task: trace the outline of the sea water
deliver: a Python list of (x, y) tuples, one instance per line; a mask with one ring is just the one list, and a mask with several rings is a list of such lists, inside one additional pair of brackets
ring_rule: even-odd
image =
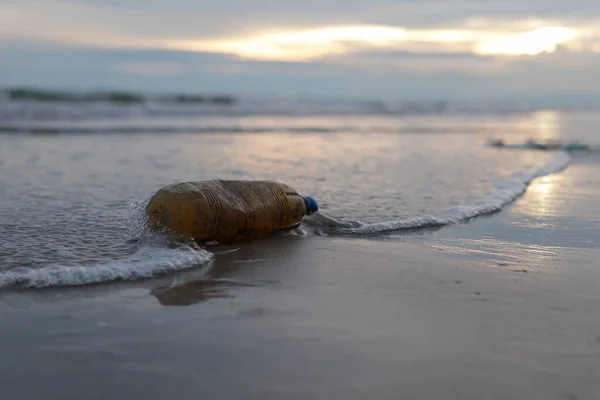
[(291, 104), (272, 102), (265, 105), (232, 104), (225, 102), (190, 104), (131, 101), (127, 103), (106, 100), (4, 98), (0, 114), (0, 288), (85, 285), (122, 280), (133, 281), (182, 270), (203, 268), (215, 258), (210, 248), (190, 242), (173, 242), (147, 232), (143, 210), (147, 198), (160, 187), (177, 181), (215, 179), (269, 179), (284, 182), (318, 201), (321, 210), (288, 235), (387, 237), (392, 240), (412, 239), (432, 228), (439, 229), (498, 212), (519, 198), (535, 179), (565, 170), (574, 160), (567, 152), (513, 148), (501, 149), (486, 145), (493, 137), (520, 144), (529, 139), (577, 140), (592, 145), (600, 144), (594, 130), (600, 120), (600, 114), (593, 111), (503, 110), (491, 108), (480, 110), (431, 104), (417, 109), (384, 109), (363, 104)]

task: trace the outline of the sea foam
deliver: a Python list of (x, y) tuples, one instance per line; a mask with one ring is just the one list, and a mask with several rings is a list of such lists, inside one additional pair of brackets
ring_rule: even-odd
[(39, 288), (77, 286), (120, 281), (133, 281), (150, 278), (156, 276), (199, 267), (205, 265), (214, 259), (214, 254), (195, 245), (192, 241), (170, 240), (168, 235), (158, 235), (150, 232), (143, 212), (147, 199), (139, 201), (134, 201), (130, 205), (127, 223), (134, 247), (133, 253), (121, 258), (93, 264), (69, 265), (49, 265), (39, 268), (17, 268), (0, 273), (0, 288), (14, 287), (23, 288)]
[(50, 265), (38, 269), (26, 268), (20, 268), (8, 271), (0, 274), (0, 288), (12, 287), (27, 288), (37, 288), (67, 286), (76, 286), (117, 281), (130, 281), (148, 278), (181, 270), (185, 270), (205, 264), (213, 259), (212, 253), (202, 249), (195, 249), (184, 247), (176, 249), (141, 247), (133, 254), (125, 258), (108, 262), (102, 264), (73, 266)]
[(419, 216), (408, 219), (365, 224), (358, 221), (341, 221), (322, 213), (318, 213), (306, 218), (299, 232), (310, 234), (326, 236), (345, 236), (374, 235), (406, 230), (414, 230), (440, 227), (465, 222), (474, 218), (497, 212), (523, 194), (534, 179), (561, 171), (569, 165), (570, 157), (565, 152), (559, 152), (555, 158), (546, 164), (534, 170), (520, 171), (502, 180), (497, 184), (495, 189), (472, 204), (448, 208), (444, 216)]

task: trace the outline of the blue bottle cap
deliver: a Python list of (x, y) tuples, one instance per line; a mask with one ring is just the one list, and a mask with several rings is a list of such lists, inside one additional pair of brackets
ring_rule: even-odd
[(319, 208), (317, 202), (311, 197), (307, 196), (303, 196), (307, 209), (307, 215), (310, 215), (318, 211)]

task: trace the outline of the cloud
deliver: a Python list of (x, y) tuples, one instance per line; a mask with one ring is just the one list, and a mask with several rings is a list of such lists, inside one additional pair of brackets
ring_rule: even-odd
[(332, 57), (309, 63), (245, 60), (237, 60), (229, 55), (175, 51), (74, 49), (70, 48), (27, 51), (21, 47), (17, 50), (0, 50), (0, 60), (12, 60), (10, 65), (0, 64), (0, 85), (28, 85), (86, 89), (109, 88), (124, 90), (172, 92), (228, 93), (234, 95), (286, 95), (337, 96), (367, 99), (437, 99), (504, 96), (513, 98), (543, 96), (554, 99), (585, 95), (598, 97), (600, 83), (596, 78), (600, 54), (590, 53), (576, 53), (560, 47), (555, 53), (531, 57), (500, 58), (470, 54), (420, 53), (371, 50)]
[(166, 61), (162, 62), (126, 62), (116, 63), (114, 66), (114, 70), (128, 74), (137, 75), (157, 76), (164, 75), (175, 75), (183, 71), (185, 68), (183, 64), (178, 62), (173, 62)]
[[(236, 26), (252, 26), (252, 30), (261, 26), (290, 27), (312, 26), (322, 24), (347, 24), (362, 23), (392, 25), (418, 26), (439, 25), (446, 23), (451, 23), (473, 17), (489, 17), (494, 16), (506, 20), (511, 20), (534, 16), (546, 19), (558, 19), (576, 17), (587, 17), (600, 14), (600, 4), (592, 0), (555, 0), (551, 2), (544, 0), (505, 0), (500, 2), (491, 0), (429, 0), (425, 2), (416, 0), (376, 0), (368, 2), (361, 0), (305, 0), (301, 2), (294, 0), (280, 0), (276, 2), (267, 2), (263, 0), (172, 0), (168, 2), (160, 0), (60, 0), (63, 7), (84, 7), (91, 10), (111, 10), (115, 13), (137, 13), (142, 23), (158, 15), (172, 21), (181, 20), (180, 29), (186, 29), (185, 25), (192, 20), (196, 21), (195, 25), (207, 26), (203, 31), (214, 32), (219, 24), (227, 28), (218, 32), (231, 32), (230, 28)], [(32, 0), (19, 0), (19, 3), (28, 3)], [(53, 0), (54, 8), (58, 4)]]
[(470, 53), (448, 53), (393, 51), (379, 51), (367, 50), (367, 51), (327, 58), (324, 62), (351, 67), (357, 74), (362, 72), (371, 74), (386, 73), (398, 75), (416, 74), (424, 76), (433, 74), (456, 73), (469, 74), (473, 76), (491, 76), (508, 72), (505, 68), (510, 63), (504, 59)]
[[(229, 1), (224, 3), (178, 0), (168, 3), (153, 0), (145, 2), (134, 0), (118, 2), (59, 0), (51, 2), (35, 2), (24, 0), (0, 7), (0, 37), (25, 38), (82, 47), (95, 47), (113, 49), (164, 49), (223, 53), (257, 60), (311, 61), (325, 57), (363, 51), (367, 48), (388, 49), (417, 52), (469, 52), (494, 55), (532, 55), (554, 50), (558, 44), (568, 44), (573, 51), (600, 51), (600, 19), (577, 15), (584, 9), (600, 11), (600, 7), (591, 2), (576, 8), (561, 0), (537, 9), (541, 1), (526, 2), (511, 0), (501, 3), (457, 1), (452, 2), (428, 1), (426, 8), (420, 2), (379, 0), (366, 6), (358, 1), (351, 0), (343, 5), (330, 0), (307, 7), (311, 4), (283, 1), (261, 8), (253, 1)], [(503, 16), (521, 12), (519, 19)], [(487, 11), (481, 15), (482, 3), (487, 5)], [(526, 10), (535, 11), (536, 17), (526, 14)]]
[(460, 27), (465, 21), (483, 19), (487, 23), (495, 19), (506, 22), (527, 19), (551, 20), (553, 24), (578, 24), (600, 13), (600, 3), (592, 1), (540, 0), (506, 0), (501, 2), (489, 0), (474, 1), (468, 0), (443, 1), (439, 0), (418, 1), (396, 0), (378, 0), (367, 2), (360, 0), (306, 0), (301, 2), (289, 0), (270, 2), (255, 0), (174, 0), (167, 2), (160, 0), (55, 0), (51, 1), (13, 0), (0, 6), (0, 35), (59, 40), (64, 43), (99, 45), (107, 47), (126, 46), (142, 47), (154, 40), (211, 40), (294, 30), (303, 30), (329, 26), (352, 25), (367, 25), (401, 27), (413, 29), (446, 29)]
[(361, 97), (415, 97), (476, 96), (494, 94), (527, 96), (533, 93), (595, 93), (600, 89), (594, 67), (600, 60), (600, 1), (537, 0), (475, 1), (468, 0), (442, 1), (374, 0), (318, 0), (265, 2), (256, 0), (171, 0), (55, 0), (51, 1), (13, 0), (0, 4), (0, 83), (90, 87), (96, 85), (120, 88), (159, 90), (192, 90), (237, 93), (288, 93), (337, 94)]
[(327, 56), (350, 53), (368, 48), (400, 50), (418, 52), (472, 52), (477, 54), (500, 55), (531, 55), (554, 51), (557, 45), (578, 40), (585, 33), (574, 28), (554, 26), (544, 26), (531, 30), (490, 30), (458, 28), (448, 29), (410, 29), (403, 27), (364, 25), (337, 26), (295, 31), (288, 31), (212, 41), (194, 40), (165, 42), (168, 47), (193, 51), (207, 51), (234, 54), (243, 58), (266, 60), (309, 61)]

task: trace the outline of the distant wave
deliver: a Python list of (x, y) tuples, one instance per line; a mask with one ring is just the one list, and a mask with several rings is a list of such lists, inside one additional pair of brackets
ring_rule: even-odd
[(80, 127), (72, 126), (56, 126), (14, 125), (0, 125), (0, 133), (16, 133), (45, 135), (62, 134), (118, 134), (153, 133), (157, 134), (180, 133), (262, 133), (279, 132), (302, 133), (324, 133), (337, 132), (342, 130), (314, 126), (300, 127), (282, 127), (278, 128), (268, 127), (262, 128), (254, 127), (232, 126), (186, 126), (182, 127), (158, 126), (132, 126), (96, 127), (84, 126)]
[[(320, 126), (258, 126), (226, 125), (218, 126), (214, 125), (198, 126), (156, 126), (149, 125), (133, 126), (119, 125), (103, 127), (80, 125), (57, 125), (49, 124), (45, 125), (25, 123), (17, 123), (13, 124), (0, 124), (0, 134), (19, 134), (48, 135), (71, 134), (75, 135), (88, 134), (135, 134), (139, 133), (158, 134), (193, 133), (199, 134), (208, 133), (245, 133), (249, 134), (260, 133), (339, 133), (366, 132), (366, 128), (351, 126), (328, 127)], [(430, 134), (451, 134), (455, 133), (468, 134), (495, 133), (493, 128), (482, 126), (459, 126), (455, 127), (445, 126), (418, 126), (406, 125), (404, 126), (368, 126), (368, 132), (387, 133)]]
[(149, 101), (169, 103), (196, 104), (208, 103), (223, 104), (234, 104), (236, 101), (235, 97), (219, 95), (214, 96), (194, 94), (180, 94), (160, 96), (149, 96), (134, 92), (120, 91), (114, 91), (80, 92), (82, 93), (60, 91), (28, 88), (9, 88), (0, 92), (5, 99), (15, 101), (59, 102), (103, 102), (121, 104), (141, 104)]
[(541, 141), (533, 139), (529, 139), (525, 143), (515, 144), (506, 144), (502, 139), (494, 139), (488, 143), (488, 146), (501, 149), (521, 149), (532, 150), (553, 151), (576, 152), (596, 152), (600, 151), (600, 147), (582, 143), (575, 141), (564, 142), (555, 140), (545, 141)]
[(74, 92), (22, 87), (0, 89), (0, 121), (63, 121), (103, 119), (124, 119), (144, 117), (156, 118), (167, 117), (274, 115), (281, 116), (316, 115), (390, 115), (394, 116), (433, 115), (459, 115), (502, 114), (537, 111), (541, 109), (572, 110), (598, 109), (599, 104), (590, 104), (585, 106), (547, 104), (548, 100), (533, 102), (489, 100), (491, 101), (406, 100), (393, 101), (341, 99), (311, 99), (295, 97), (247, 97), (231, 95), (187, 93), (153, 94), (124, 91), (106, 91)]
[(341, 221), (321, 213), (317, 213), (305, 219), (299, 231), (300, 233), (327, 236), (356, 236), (365, 235), (370, 236), (409, 230), (414, 230), (441, 227), (464, 222), (474, 218), (479, 217), (500, 211), (508, 204), (515, 200), (524, 193), (529, 185), (534, 179), (560, 171), (567, 167), (570, 161), (569, 155), (561, 151), (553, 160), (537, 169), (532, 171), (520, 171), (501, 181), (494, 190), (474, 204), (454, 207), (447, 210), (447, 214), (441, 217), (429, 216), (420, 216), (403, 220), (367, 224), (356, 221)]

